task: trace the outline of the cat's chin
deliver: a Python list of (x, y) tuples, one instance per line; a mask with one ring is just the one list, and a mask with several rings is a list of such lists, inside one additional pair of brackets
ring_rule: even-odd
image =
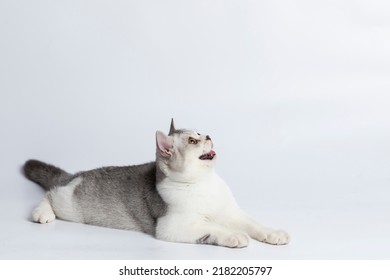
[(214, 150), (210, 150), (210, 152), (203, 154), (198, 158), (201, 160), (213, 160), (216, 155), (215, 151)]

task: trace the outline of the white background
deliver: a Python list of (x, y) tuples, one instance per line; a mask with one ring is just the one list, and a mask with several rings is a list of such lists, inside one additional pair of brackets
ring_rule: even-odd
[[(24, 1), (0, 1), (0, 259), (390, 259), (390, 3), (384, 0), (290, 1), (165, 1)], [(286, 229), (292, 236), (291, 245), (277, 247), (252, 241), (247, 249), (237, 249), (163, 242), (143, 234), (58, 221), (48, 225), (33, 224), (29, 215), (43, 195), (43, 191), (21, 175), (20, 168), (26, 159), (35, 158), (55, 164), (71, 172), (103, 166), (136, 164), (154, 160), (156, 130), (168, 130), (171, 116), (175, 118), (178, 127), (193, 128), (212, 136), (219, 157), (217, 171), (231, 187), (239, 204), (256, 219), (269, 226)]]

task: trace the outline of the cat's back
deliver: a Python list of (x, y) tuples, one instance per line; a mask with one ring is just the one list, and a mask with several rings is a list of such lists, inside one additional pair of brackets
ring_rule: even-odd
[(78, 173), (74, 176), (80, 177), (84, 180), (89, 182), (93, 182), (95, 187), (102, 188), (108, 188), (114, 186), (119, 187), (123, 187), (126, 189), (133, 188), (131, 189), (143, 188), (154, 188), (156, 181), (156, 166), (155, 162), (150, 162), (144, 164), (128, 166), (115, 166), (103, 167), (91, 170)]

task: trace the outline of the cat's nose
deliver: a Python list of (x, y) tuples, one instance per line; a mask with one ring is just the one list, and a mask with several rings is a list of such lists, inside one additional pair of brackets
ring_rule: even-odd
[(210, 136), (208, 135), (206, 135), (206, 140), (211, 140)]

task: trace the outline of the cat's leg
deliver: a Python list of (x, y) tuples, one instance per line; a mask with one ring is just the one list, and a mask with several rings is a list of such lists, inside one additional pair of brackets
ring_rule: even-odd
[(160, 218), (156, 230), (156, 236), (158, 239), (175, 242), (217, 245), (232, 248), (240, 248), (248, 246), (249, 241), (249, 237), (245, 232), (237, 230), (233, 230), (209, 221), (206, 221), (202, 219), (192, 219), (192, 220), (185, 216), (176, 215), (174, 216)]
[(47, 223), (51, 222), (55, 220), (55, 215), (53, 211), (52, 207), (48, 198), (48, 194), (46, 194), (38, 206), (34, 209), (32, 213), (32, 217), (34, 222), (42, 223)]
[(233, 216), (231, 222), (232, 227), (245, 231), (250, 237), (258, 241), (270, 244), (277, 245), (283, 245), (288, 244), (290, 240), (290, 236), (286, 231), (282, 230), (277, 230), (266, 227), (260, 224), (248, 216), (244, 213), (240, 213)]

